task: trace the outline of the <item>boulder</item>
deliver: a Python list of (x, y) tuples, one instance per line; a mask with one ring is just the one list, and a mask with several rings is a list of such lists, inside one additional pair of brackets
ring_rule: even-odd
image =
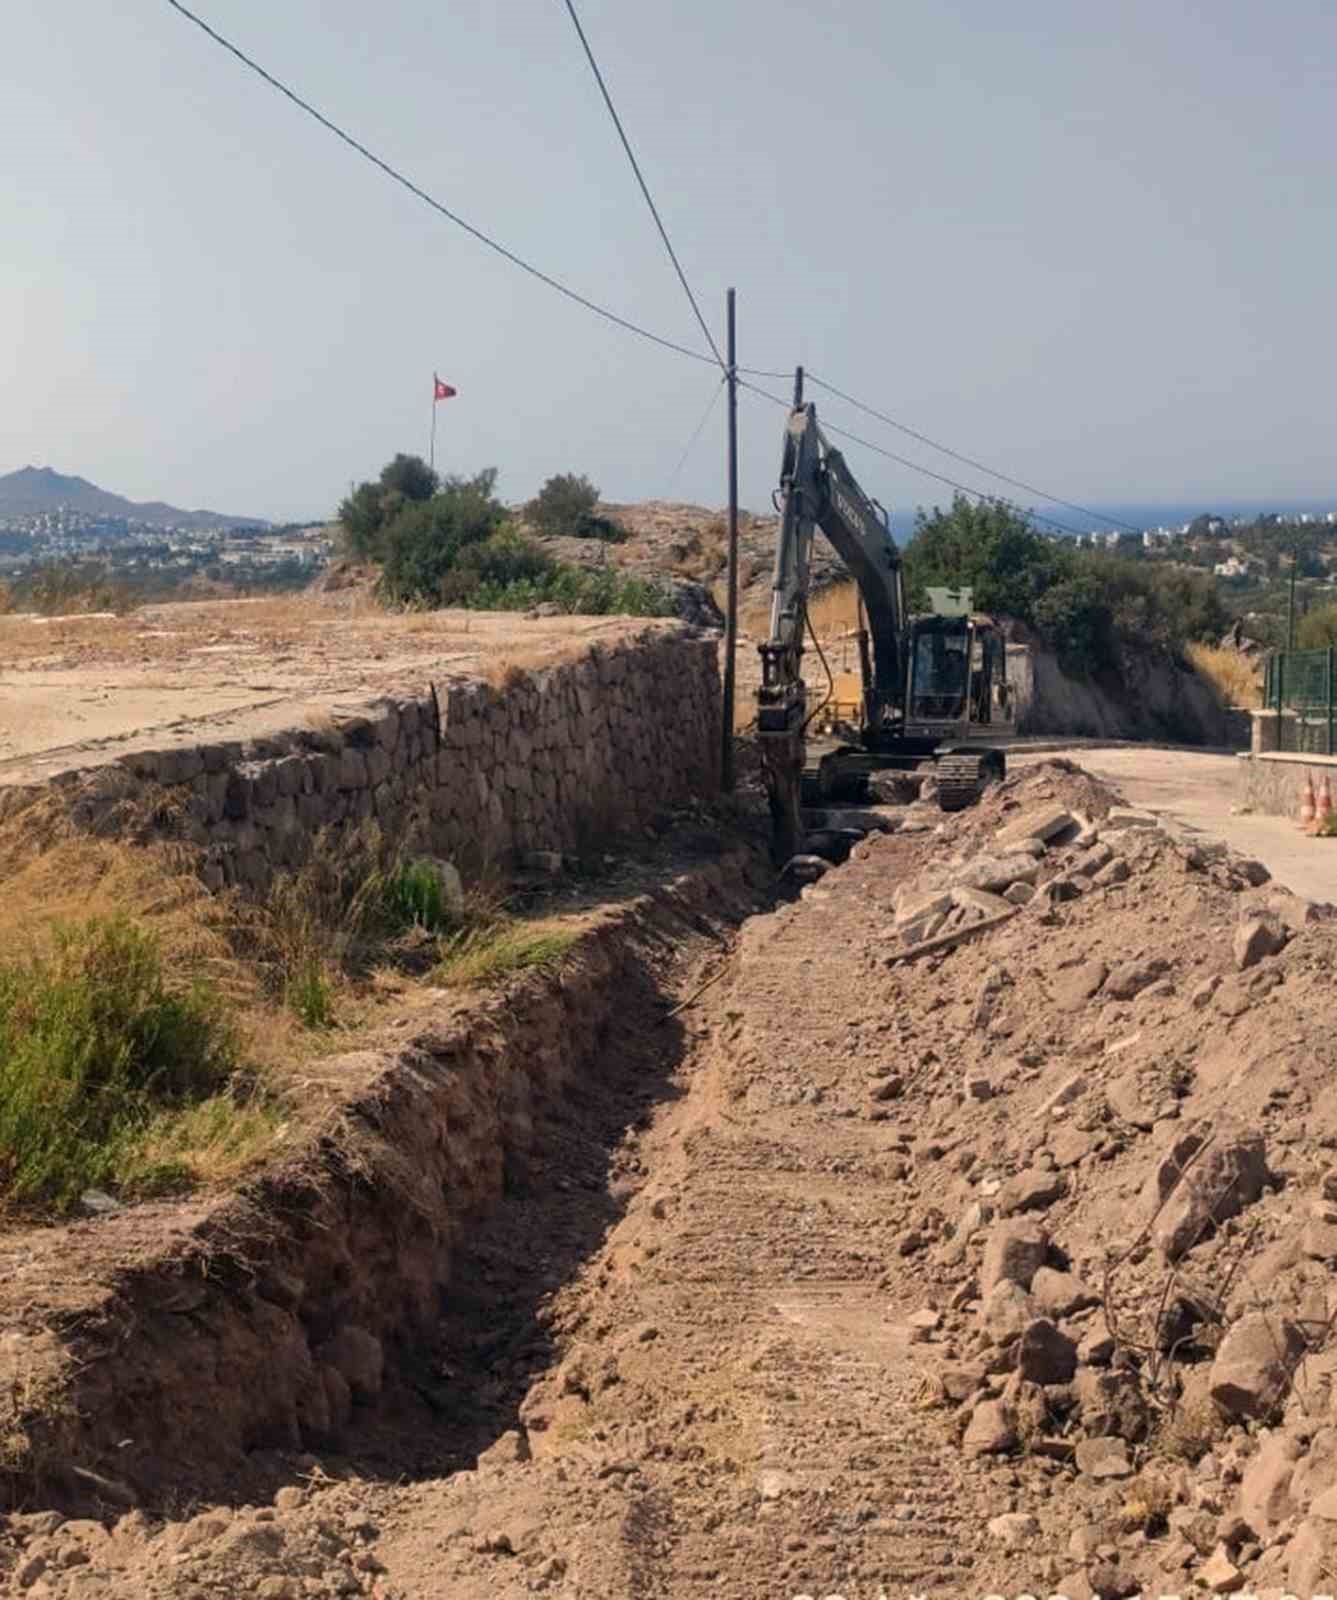
[(995, 843), (1001, 850), (1008, 850), (1029, 840), (1036, 840), (1043, 844), (1072, 827), (1075, 819), (1070, 811), (1060, 807), (1045, 806), (1031, 809), (1007, 823), (995, 836)]
[(1115, 1436), (1135, 1443), (1146, 1435), (1149, 1421), (1148, 1408), (1135, 1375), (1124, 1369), (1102, 1370), (1082, 1366), (1074, 1379), (1073, 1395), (1080, 1414), (1083, 1432), (1090, 1437)]
[(990, 1536), (1008, 1549), (1022, 1549), (1032, 1546), (1040, 1531), (1040, 1526), (1036, 1518), (1029, 1513), (1005, 1513), (990, 1520), (987, 1526)]
[(1289, 1389), (1295, 1365), (1305, 1349), (1305, 1341), (1298, 1327), (1283, 1317), (1254, 1312), (1243, 1317), (1228, 1329), (1217, 1351), (1209, 1376), (1209, 1390), (1212, 1400), (1232, 1421), (1264, 1420), (1274, 1414), (1284, 1400)]
[(978, 859), (954, 875), (954, 886), (979, 890), (999, 895), (1015, 882), (1034, 884), (1039, 874), (1039, 863), (1029, 854), (1017, 853), (999, 857), (986, 857)]
[(1129, 880), (1130, 870), (1128, 863), (1122, 857), (1116, 857), (1094, 875), (1090, 881), (1097, 887), (1102, 888), (1116, 886)]
[(1078, 1469), (1084, 1476), (1099, 1481), (1131, 1477), (1133, 1470), (1125, 1441), (1117, 1437), (1099, 1437), (1080, 1440), (1075, 1447), (1075, 1458)]
[(1117, 1000), (1131, 999), (1151, 984), (1168, 969), (1168, 963), (1159, 957), (1146, 960), (1120, 963), (1111, 970), (1104, 985), (1104, 994), (1109, 998)]
[(1267, 957), (1279, 953), (1286, 944), (1286, 933), (1276, 921), (1266, 917), (1250, 917), (1240, 922), (1235, 931), (1232, 948), (1236, 968), (1242, 971), (1248, 969)]
[(1038, 1309), (1047, 1316), (1060, 1318), (1069, 1316), (1079, 1311), (1099, 1304), (1100, 1297), (1089, 1289), (1076, 1275), (1044, 1266), (1037, 1270), (1031, 1285), (1031, 1295)]
[(1064, 1195), (1067, 1189), (1067, 1180), (1057, 1171), (1031, 1167), (1017, 1174), (1005, 1182), (997, 1197), (997, 1210), (1004, 1217), (1020, 1212), (1047, 1208)]
[(1044, 1264), (1049, 1248), (1048, 1234), (1037, 1222), (1023, 1218), (1013, 1218), (999, 1223), (992, 1229), (985, 1247), (980, 1276), (980, 1293), (986, 1297), (997, 1284), (1006, 1280), (1028, 1290), (1038, 1268)]
[(1259, 1198), (1270, 1179), (1262, 1136), (1242, 1129), (1219, 1126), (1212, 1146), (1188, 1167), (1180, 1163), (1181, 1173), (1153, 1224), (1151, 1240), (1169, 1262), (1176, 1262), (1219, 1225)]
[(1050, 1135), (1047, 1147), (1056, 1167), (1061, 1170), (1077, 1166), (1094, 1152), (1098, 1141), (1096, 1135), (1069, 1124), (1060, 1126)]
[(1287, 1434), (1277, 1433), (1268, 1437), (1248, 1463), (1241, 1480), (1236, 1509), (1254, 1537), (1264, 1543), (1269, 1542), (1283, 1523), (1293, 1515), (1296, 1509), (1291, 1491), (1295, 1465), (1301, 1451), (1297, 1441)]
[(981, 1302), (978, 1314), (980, 1326), (998, 1345), (1006, 1345), (1018, 1337), (1034, 1318), (1034, 1306), (1028, 1294), (1016, 1283), (1002, 1279), (988, 1291)]
[(1197, 1582), (1215, 1594), (1228, 1594), (1236, 1592), (1244, 1586), (1245, 1576), (1234, 1564), (1225, 1546), (1219, 1546), (1196, 1573)]
[(1060, 971), (1052, 981), (1051, 989), (1055, 1006), (1065, 1012), (1078, 1011), (1099, 992), (1108, 975), (1108, 969), (1104, 962), (1093, 961)]
[(1004, 1453), (1014, 1448), (1017, 1442), (1014, 1420), (1009, 1408), (1000, 1399), (988, 1399), (980, 1402), (973, 1410), (963, 1436), (962, 1449), (967, 1456), (978, 1456)]
[(1023, 1380), (1043, 1386), (1068, 1383), (1073, 1378), (1077, 1364), (1076, 1344), (1047, 1319), (1041, 1318), (1028, 1323), (1021, 1332), (1017, 1352), (1017, 1370)]

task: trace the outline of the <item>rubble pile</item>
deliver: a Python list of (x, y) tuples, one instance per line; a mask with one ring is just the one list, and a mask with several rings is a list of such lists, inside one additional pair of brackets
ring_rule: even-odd
[[(908, 1327), (913, 1343), (936, 1347), (935, 1391), (965, 1458), (1017, 1478), (1021, 1507), (988, 1523), (997, 1545), (1047, 1551), (1042, 1575), (1067, 1597), (1179, 1590), (1317, 1593), (1337, 1582), (1337, 1346), (1337, 1096), (1332, 1089), (1331, 974), (1337, 927), (1322, 909), (1273, 886), (1265, 868), (1111, 803), (1099, 815), (1038, 798), (1037, 788), (1063, 789), (1067, 769), (1056, 763), (1046, 777), (1010, 780), (964, 825), (944, 824), (919, 867), (891, 892), (881, 963), (905, 975), (893, 1008), (904, 1043), (934, 1041), (892, 1094), (875, 1082), (862, 1110), (874, 1122), (902, 1118), (921, 1196), (933, 1195), (900, 1238), (930, 1304)], [(943, 934), (981, 933), (954, 946)]]

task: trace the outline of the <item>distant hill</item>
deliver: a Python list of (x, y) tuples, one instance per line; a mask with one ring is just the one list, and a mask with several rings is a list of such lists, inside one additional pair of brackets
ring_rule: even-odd
[(224, 514), (206, 510), (185, 510), (160, 502), (137, 503), (102, 489), (82, 477), (63, 475), (48, 467), (29, 466), (0, 477), (0, 516), (27, 516), (56, 510), (61, 507), (95, 516), (122, 517), (149, 524), (194, 528), (222, 526), (268, 526), (263, 519)]

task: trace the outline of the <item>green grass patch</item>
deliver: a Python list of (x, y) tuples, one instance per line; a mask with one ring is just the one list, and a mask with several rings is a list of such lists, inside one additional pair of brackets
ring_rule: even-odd
[(442, 941), (440, 961), (434, 976), (445, 987), (479, 987), (494, 984), (525, 971), (550, 970), (559, 965), (576, 941), (576, 931), (512, 921), (499, 921), (489, 926), (479, 927)]
[(48, 952), (0, 964), (0, 1201), (68, 1211), (88, 1187), (140, 1192), (178, 1186), (189, 1178), (191, 1137), (206, 1121), (214, 1145), (244, 1146), (257, 1137), (263, 1117), (259, 1105), (234, 1098), (239, 1068), (237, 1036), (215, 993), (205, 986), (170, 983), (157, 939), (127, 919), (113, 916), (55, 928)]
[(434, 933), (444, 930), (457, 922), (460, 915), (454, 908), (440, 869), (431, 861), (413, 860), (402, 863), (386, 876), (384, 887), (384, 899), (390, 918), (399, 926), (405, 928), (421, 928)]

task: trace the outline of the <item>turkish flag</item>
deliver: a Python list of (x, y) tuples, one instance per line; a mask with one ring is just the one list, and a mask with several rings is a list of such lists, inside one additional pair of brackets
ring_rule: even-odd
[(457, 392), (455, 388), (444, 382), (434, 375), (434, 400), (438, 401), (456, 396)]

